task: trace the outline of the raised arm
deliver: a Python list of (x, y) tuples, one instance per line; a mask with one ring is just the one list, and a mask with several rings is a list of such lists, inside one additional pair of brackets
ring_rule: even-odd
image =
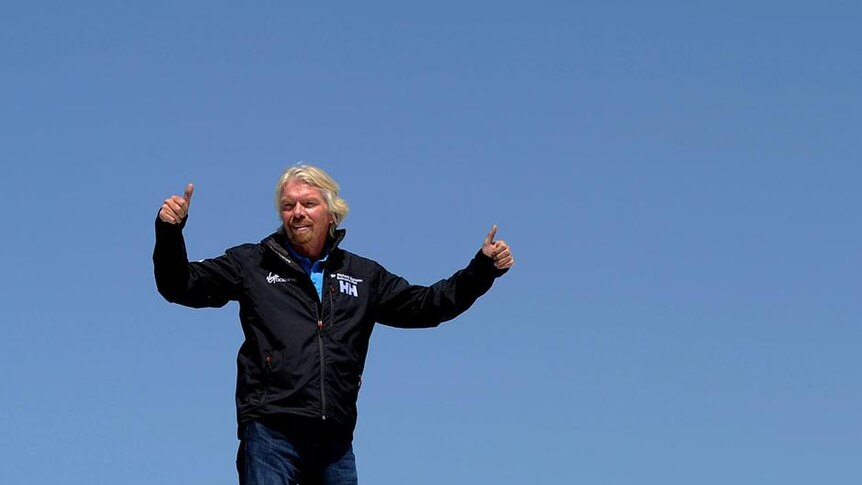
[(239, 265), (229, 254), (193, 263), (189, 263), (182, 231), (187, 220), (189, 207), (194, 188), (193, 184), (188, 184), (183, 196), (174, 195), (165, 200), (161, 207), (155, 223), (156, 240), (153, 256), (155, 281), (160, 294), (168, 301), (192, 307), (220, 307), (236, 297), (241, 282)]
[(481, 249), (464, 269), (458, 271), (448, 278), (439, 281), (430, 286), (412, 285), (404, 279), (381, 268), (379, 283), (379, 296), (376, 307), (377, 311), (375, 317), (378, 322), (395, 327), (410, 328), (432, 327), (456, 317), (465, 311), (492, 286), (494, 279), (505, 274), (515, 262), (510, 248), (504, 241), (494, 241), (497, 228), (493, 226), (484, 240)]

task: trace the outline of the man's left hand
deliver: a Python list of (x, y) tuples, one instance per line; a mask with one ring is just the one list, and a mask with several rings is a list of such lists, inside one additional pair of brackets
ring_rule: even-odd
[(497, 226), (493, 225), (484, 240), (481, 250), (484, 255), (494, 260), (494, 264), (497, 269), (506, 269), (511, 268), (514, 264), (514, 258), (508, 245), (504, 240), (494, 241), (497, 230)]

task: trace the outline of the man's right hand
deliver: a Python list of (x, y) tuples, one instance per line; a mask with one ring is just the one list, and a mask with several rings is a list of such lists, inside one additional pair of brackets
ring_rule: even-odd
[(187, 216), (194, 189), (194, 185), (190, 183), (186, 186), (184, 194), (182, 197), (174, 195), (164, 201), (159, 213), (159, 218), (164, 222), (172, 224), (179, 224)]

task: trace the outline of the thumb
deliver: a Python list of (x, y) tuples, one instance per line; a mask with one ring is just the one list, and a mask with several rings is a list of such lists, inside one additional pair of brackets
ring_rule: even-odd
[(185, 199), (187, 203), (190, 203), (194, 190), (194, 186), (191, 182), (186, 186), (183, 198)]
[(485, 245), (488, 245), (493, 244), (495, 235), (496, 235), (497, 229), (497, 228), (496, 224), (494, 224), (486, 236), (484, 242)]

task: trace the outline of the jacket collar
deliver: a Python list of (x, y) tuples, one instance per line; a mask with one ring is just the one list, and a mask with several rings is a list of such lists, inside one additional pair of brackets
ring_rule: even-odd
[[(287, 238), (283, 225), (275, 232), (265, 238), (261, 241), (261, 245), (266, 249), (274, 253), (289, 264), (297, 264), (293, 259), (289, 251), (286, 250), (286, 245), (290, 244)], [(342, 229), (336, 229), (334, 235), (328, 238), (327, 243), (329, 247), (329, 251), (330, 259), (340, 251), (339, 245), (346, 235), (346, 230)]]

